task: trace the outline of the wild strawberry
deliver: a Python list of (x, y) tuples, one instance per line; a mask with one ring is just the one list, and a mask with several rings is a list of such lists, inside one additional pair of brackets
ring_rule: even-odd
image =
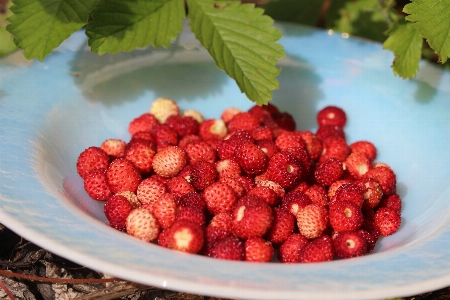
[(166, 228), (168, 229), (162, 229), (157, 239), (157, 243), (158, 245), (163, 247), (168, 248), (168, 243), (167, 239), (170, 228)]
[(311, 199), (311, 202), (319, 205), (324, 206), (328, 205), (329, 200), (327, 194), (327, 192), (323, 186), (317, 184), (313, 184), (306, 189), (304, 193)]
[(227, 177), (238, 178), (241, 174), (241, 169), (239, 165), (235, 160), (231, 158), (232, 159), (224, 159), (219, 161), (215, 163), (216, 170), (218, 171), (219, 177)]
[(199, 161), (194, 164), (193, 163), (190, 178), (190, 182), (196, 190), (201, 191), (216, 181), (218, 177), (218, 173), (213, 163), (205, 161)]
[(245, 254), (244, 244), (237, 236), (231, 235), (217, 241), (214, 245), (211, 250), (211, 257), (220, 259), (229, 260), (236, 260), (240, 261), (244, 260)]
[(231, 187), (235, 193), (236, 197), (239, 198), (243, 196), (246, 192), (245, 188), (243, 186), (239, 181), (238, 178), (228, 177), (223, 176), (218, 179), (219, 182), (224, 183)]
[(296, 219), (292, 214), (285, 210), (278, 208), (274, 208), (274, 218), (273, 223), (266, 236), (268, 240), (275, 244), (280, 244), (284, 242), (293, 232), (295, 227), (295, 223)]
[(346, 142), (343, 138), (337, 137), (330, 137), (323, 140), (322, 141), (323, 149), (321, 157), (319, 159), (319, 163), (321, 163), (327, 159), (331, 157), (338, 158), (341, 162), (345, 162), (346, 159), (349, 154), (349, 148)]
[(317, 168), (314, 173), (314, 177), (317, 183), (321, 184), (325, 186), (330, 186), (334, 182), (340, 179), (343, 175), (343, 165), (340, 160), (336, 158), (330, 157), (320, 164)]
[(353, 182), (353, 180), (347, 179), (342, 179), (334, 182), (329, 186), (327, 191), (327, 195), (330, 200), (335, 198), (335, 194), (338, 188), (344, 184)]
[(361, 228), (364, 220), (362, 212), (360, 206), (350, 201), (343, 200), (341, 201), (335, 201), (330, 203), (329, 210), (329, 219), (331, 227), (337, 232), (346, 231), (355, 231)]
[(272, 131), (269, 127), (265, 126), (260, 126), (256, 128), (251, 132), (252, 137), (255, 141), (260, 140), (272, 140), (274, 139), (274, 135)]
[(142, 204), (138, 199), (136, 194), (132, 192), (128, 191), (125, 191), (118, 193), (115, 195), (120, 195), (125, 197), (129, 201), (133, 208), (141, 207), (142, 205)]
[(101, 149), (107, 153), (109, 157), (113, 159), (123, 157), (125, 152), (126, 142), (120, 139), (108, 139), (104, 141), (103, 141), (100, 147)]
[(365, 154), (371, 162), (374, 161), (377, 155), (377, 150), (373, 143), (372, 143), (368, 141), (357, 141), (349, 145), (350, 150), (352, 153), (355, 152), (360, 152)]
[(155, 143), (155, 142), (150, 132), (151, 131), (146, 132), (140, 131), (141, 132), (136, 132), (136, 133), (132, 135), (130, 142), (136, 139), (142, 139), (147, 140), (153, 143)]
[(390, 195), (395, 193), (396, 191), (396, 175), (392, 170), (390, 167), (382, 166), (371, 169), (365, 175), (365, 177), (372, 178), (376, 180), (380, 185), (382, 190), (385, 195)]
[(215, 163), (217, 159), (217, 155), (215, 149), (212, 148), (207, 142), (199, 140), (200, 141), (193, 141), (189, 143), (183, 148), (187, 155), (188, 161), (188, 163), (192, 164), (196, 164), (200, 161), (206, 161), (210, 163)]
[(302, 164), (304, 170), (304, 174), (303, 178), (306, 179), (310, 174), (310, 173), (312, 166), (312, 162), (309, 157), (309, 155), (305, 148), (297, 147), (290, 147), (283, 151), (285, 151), (291, 153), (297, 157), (298, 159)]
[(280, 199), (274, 191), (268, 187), (262, 186), (256, 186), (248, 192), (248, 194), (255, 195), (261, 198), (262, 199), (271, 206), (273, 207), (277, 205), (280, 201)]
[(252, 176), (248, 175), (244, 175), (237, 177), (238, 182), (242, 185), (245, 191), (248, 192), (256, 186), (256, 184)]
[(109, 158), (107, 153), (103, 150), (101, 148), (92, 146), (84, 150), (78, 157), (76, 165), (77, 171), (80, 176), (84, 178), (92, 171), (96, 169), (104, 169), (108, 168), (109, 162)]
[(237, 199), (234, 192), (232, 188), (226, 184), (219, 182), (215, 182), (207, 187), (203, 192), (203, 196), (205, 200), (208, 211), (214, 215), (223, 212), (228, 212), (232, 211)]
[(234, 159), (234, 153), (235, 149), (242, 143), (238, 140), (228, 139), (224, 139), (219, 141), (216, 148), (218, 157), (222, 160), (229, 159)]
[(355, 231), (342, 231), (344, 232), (339, 232), (333, 240), (333, 244), (335, 253), (339, 258), (344, 259), (348, 258), (361, 256), (367, 253), (367, 243), (365, 239), (359, 232)]
[(252, 143), (243, 143), (236, 148), (234, 153), (234, 157), (244, 172), (251, 175), (261, 174), (266, 169), (268, 161), (267, 155), (258, 147)]
[(288, 148), (295, 147), (306, 148), (306, 144), (301, 135), (299, 131), (286, 131), (282, 133), (274, 140), (276, 145), (280, 150), (284, 150)]
[(242, 112), (243, 111), (239, 108), (235, 107), (229, 107), (225, 109), (224, 109), (221, 115), (221, 118), (227, 125), (235, 115)]
[(319, 126), (330, 125), (338, 126), (343, 128), (346, 124), (346, 120), (347, 120), (346, 114), (344, 110), (338, 107), (334, 106), (328, 106), (323, 108), (318, 112), (316, 116), (317, 122)]
[(244, 242), (245, 256), (245, 261), (256, 262), (270, 262), (274, 254), (274, 249), (270, 241), (267, 241), (260, 237), (253, 237), (248, 239)]
[(279, 198), (283, 198), (285, 194), (285, 189), (277, 183), (274, 182), (269, 180), (261, 180), (256, 183), (256, 186), (260, 186), (267, 187), (271, 189), (276, 193)]
[(205, 211), (206, 207), (206, 203), (204, 197), (199, 193), (195, 192), (191, 192), (191, 193), (184, 194), (180, 199), (180, 206), (183, 207), (189, 207), (196, 208), (202, 211)]
[(331, 200), (334, 201), (338, 201), (347, 200), (353, 202), (359, 206), (360, 207), (362, 207), (364, 200), (364, 192), (359, 186), (352, 182), (350, 183), (346, 183), (342, 185), (336, 190), (335, 195)]
[(165, 124), (156, 124), (152, 129), (150, 133), (156, 145), (177, 145), (178, 143), (178, 135), (174, 129)]
[(204, 232), (202, 227), (197, 223), (186, 220), (177, 220), (171, 225), (167, 234), (167, 244), (168, 248), (189, 253), (198, 253), (202, 249), (204, 242)]
[(103, 201), (110, 197), (112, 194), (109, 188), (109, 185), (106, 176), (106, 169), (95, 169), (88, 174), (84, 180), (84, 188), (90, 197), (95, 200)]
[(202, 113), (196, 110), (190, 109), (188, 109), (182, 112), (182, 114), (183, 117), (190, 117), (194, 118), (200, 125), (204, 120), (204, 118), (202, 114)]
[(136, 193), (138, 186), (141, 181), (141, 176), (139, 171), (132, 162), (124, 158), (119, 158), (112, 161), (107, 170), (106, 175), (109, 186), (112, 193), (119, 193), (123, 191), (130, 191)]
[(167, 125), (175, 131), (180, 138), (185, 136), (190, 135), (198, 134), (199, 128), (199, 124), (193, 117), (187, 116), (174, 115), (169, 117), (168, 118), (165, 123)]
[(368, 157), (363, 153), (361, 152), (353, 152), (346, 158), (345, 163), (346, 170), (350, 173), (350, 174), (353, 178), (358, 179), (362, 177), (372, 168), (372, 164)]
[(178, 146), (183, 149), (191, 142), (195, 141), (199, 141), (202, 139), (197, 135), (187, 135), (179, 139)]
[(161, 228), (165, 229), (171, 226), (174, 222), (176, 218), (176, 213), (179, 201), (179, 199), (175, 194), (166, 193), (161, 196), (158, 199), (152, 206), (152, 213), (156, 218), (161, 226)]
[(310, 204), (300, 209), (297, 215), (297, 225), (299, 229), (300, 233), (309, 239), (313, 239), (319, 237), (324, 232), (328, 225), (329, 219), (328, 215), (328, 211), (323, 207), (316, 204)]
[(229, 132), (232, 133), (236, 131), (237, 130), (244, 130), (248, 132), (251, 132), (258, 127), (259, 127), (260, 123), (253, 115), (247, 112), (240, 112), (235, 115), (227, 124)]
[(257, 119), (261, 123), (267, 118), (271, 118), (271, 114), (275, 112), (279, 112), (277, 108), (271, 104), (269, 105), (261, 105), (263, 106), (256, 105), (252, 106), (247, 112), (249, 113)]
[(300, 135), (305, 142), (306, 147), (305, 148), (309, 156), (309, 158), (313, 161), (317, 161), (321, 155), (323, 151), (323, 148), (322, 141), (316, 137), (316, 135), (310, 131), (300, 131)]
[(149, 113), (145, 113), (140, 116), (134, 119), (130, 122), (128, 127), (128, 131), (130, 134), (132, 136), (139, 132), (150, 132), (153, 127), (157, 124), (158, 124), (158, 121), (155, 116)]
[(307, 238), (300, 234), (295, 233), (290, 235), (289, 235), (287, 239), (282, 243), (277, 253), (277, 257), (280, 263), (298, 263), (300, 259), (300, 249), (308, 243)]
[(330, 137), (337, 137), (341, 138), (345, 140), (346, 137), (343, 128), (338, 126), (332, 125), (323, 125), (325, 126), (320, 126), (315, 133), (316, 137), (322, 141)]
[(177, 146), (169, 146), (163, 150), (159, 152), (154, 156), (152, 166), (153, 164), (153, 169), (155, 173), (163, 177), (173, 177), (177, 175), (184, 167), (187, 163), (187, 157), (186, 152)]
[(364, 220), (361, 230), (364, 230), (370, 233), (375, 241), (376, 241), (380, 238), (381, 234), (379, 227), (376, 224), (373, 216), (373, 219), (368, 219), (367, 216)]
[(199, 129), (199, 136), (204, 140), (218, 140), (222, 139), (227, 135), (228, 131), (228, 129), (225, 123), (222, 119), (208, 119), (201, 123)]
[(302, 247), (299, 252), (299, 262), (304, 263), (312, 263), (330, 261), (334, 258), (334, 252), (332, 240), (328, 237), (320, 237), (311, 241)]
[(150, 177), (141, 181), (137, 189), (136, 195), (139, 201), (143, 204), (150, 204), (151, 206), (157, 201), (159, 197), (169, 191), (166, 186), (163, 182), (159, 180), (154, 177)]
[(153, 158), (156, 152), (156, 146), (151, 142), (147, 140), (143, 139), (134, 139), (127, 145), (125, 150), (124, 157), (133, 163), (137, 168), (142, 175), (147, 174), (152, 170), (152, 166)]
[(375, 223), (380, 231), (381, 235), (386, 236), (392, 235), (394, 233), (399, 229), (401, 222), (401, 217), (399, 213), (393, 209), (388, 207), (381, 207), (376, 211), (374, 219)]
[(133, 209), (132, 205), (129, 202), (124, 196), (114, 195), (106, 200), (104, 207), (104, 213), (111, 227), (121, 231), (126, 231), (126, 220), (129, 214)]
[(239, 199), (233, 212), (233, 233), (243, 239), (247, 239), (251, 237), (260, 237), (264, 235), (272, 225), (273, 217), (273, 213), (271, 207), (262, 199), (257, 196), (249, 194)]
[(267, 175), (267, 179), (277, 183), (287, 190), (297, 184), (305, 175), (305, 171), (302, 163), (296, 156), (289, 152), (285, 151), (282, 151), (277, 153), (271, 157), (268, 164), (266, 173)]
[(376, 240), (373, 236), (372, 234), (365, 230), (361, 229), (356, 232), (358, 233), (363, 237), (366, 242), (367, 247), (366, 252), (367, 254), (372, 252), (374, 249), (376, 244)]
[(126, 219), (126, 232), (130, 235), (147, 242), (151, 242), (157, 239), (160, 231), (160, 227), (156, 219), (147, 209), (141, 208), (134, 208), (129, 214)]
[(216, 243), (220, 240), (224, 239), (224, 238), (232, 235), (231, 231), (228, 231), (220, 227), (208, 225), (205, 230), (204, 240), (204, 244), (202, 249), (200, 253), (203, 255), (211, 257), (212, 255), (212, 250)]
[(268, 158), (270, 158), (278, 152), (279, 150), (274, 141), (269, 139), (261, 139), (263, 140), (259, 140), (255, 141), (255, 144), (266, 154)]
[(180, 111), (178, 106), (176, 102), (170, 98), (160, 97), (153, 101), (151, 105), (149, 110), (150, 114), (154, 115), (158, 121), (158, 122), (162, 124), (166, 122), (167, 119), (171, 116), (175, 115), (179, 115)]
[(378, 206), (383, 195), (383, 193), (381, 187), (378, 182), (374, 179), (370, 178), (362, 178), (360, 179), (355, 181), (354, 183), (359, 186), (362, 190), (364, 199), (363, 208), (367, 208), (372, 209)]
[(231, 233), (232, 231), (233, 221), (233, 217), (231, 213), (229, 212), (223, 212), (217, 214), (212, 217), (209, 223), (209, 226), (215, 227), (219, 227), (226, 231)]
[(288, 212), (290, 212), (293, 216), (297, 216), (299, 210), (312, 203), (309, 197), (304, 193), (300, 191), (288, 191), (290, 192), (286, 193), (284, 197), (282, 197), (281, 202), (281, 208)]
[(167, 187), (170, 193), (177, 195), (178, 197), (182, 197), (184, 195), (188, 193), (195, 192), (195, 190), (193, 186), (183, 177), (179, 175), (176, 176), (171, 178), (170, 179), (166, 184)]
[(393, 194), (391, 195), (387, 195), (381, 198), (380, 202), (379, 203), (378, 208), (383, 207), (387, 207), (392, 209), (398, 213), (401, 214), (402, 205), (402, 201), (399, 195), (397, 194)]
[(275, 113), (271, 113), (271, 117), (275, 123), (277, 125), (274, 127), (278, 127), (282, 130), (289, 131), (294, 131), (296, 127), (296, 125), (295, 121), (293, 117), (290, 113), (286, 112), (273, 112)]

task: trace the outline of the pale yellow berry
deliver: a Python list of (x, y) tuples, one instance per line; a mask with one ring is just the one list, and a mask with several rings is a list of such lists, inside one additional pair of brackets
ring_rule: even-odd
[(179, 115), (180, 111), (180, 110), (176, 102), (169, 98), (161, 97), (159, 98), (158, 98), (151, 104), (149, 112), (153, 115), (155, 116), (159, 123), (164, 124), (167, 119), (171, 116)]
[(191, 109), (187, 109), (189, 110), (185, 110), (182, 114), (182, 116), (189, 116), (195, 119), (199, 124), (203, 122), (204, 121), (204, 117), (203, 116), (199, 111)]
[(126, 229), (128, 234), (135, 237), (147, 242), (153, 241), (157, 239), (160, 231), (160, 226), (157, 220), (150, 211), (144, 208), (136, 208), (131, 211), (126, 220)]
[(137, 208), (137, 207), (141, 206), (141, 202), (138, 199), (137, 195), (134, 193), (130, 191), (124, 191), (117, 194), (118, 195), (124, 196), (129, 201), (133, 208)]

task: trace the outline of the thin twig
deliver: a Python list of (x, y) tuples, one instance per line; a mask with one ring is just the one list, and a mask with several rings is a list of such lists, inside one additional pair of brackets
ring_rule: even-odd
[(4, 282), (0, 279), (0, 288), (3, 289), (9, 298), (11, 300), (15, 300), (15, 298), (11, 291), (8, 288)]
[(18, 273), (6, 271), (4, 270), (0, 270), (0, 275), (8, 277), (12, 277), (24, 279), (32, 281), (36, 281), (52, 283), (78, 284), (101, 283), (109, 282), (126, 281), (118, 278), (88, 278), (84, 279), (62, 278), (53, 278), (43, 277)]

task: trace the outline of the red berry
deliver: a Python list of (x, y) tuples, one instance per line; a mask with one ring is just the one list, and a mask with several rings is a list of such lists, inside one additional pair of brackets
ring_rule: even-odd
[(150, 132), (151, 130), (158, 122), (155, 116), (149, 113), (144, 113), (144, 114), (136, 118), (129, 123), (128, 130), (131, 136), (139, 132)]
[(259, 140), (255, 141), (255, 144), (270, 158), (278, 152), (279, 150), (274, 141), (272, 140), (266, 139), (262, 139), (264, 140)]
[(109, 163), (109, 159), (108, 155), (105, 151), (98, 147), (89, 147), (82, 152), (78, 157), (76, 165), (78, 174), (84, 179), (92, 170), (103, 168), (104, 169), (108, 168)]
[(365, 238), (357, 231), (344, 231), (338, 233), (334, 239), (333, 242), (335, 253), (338, 257), (343, 259), (348, 258), (361, 256), (367, 253), (367, 243)]
[(185, 151), (180, 148), (176, 146), (168, 146), (168, 147), (159, 152), (154, 156), (152, 166), (153, 164), (153, 169), (155, 173), (163, 177), (174, 177), (186, 166), (187, 162), (187, 156)]
[(228, 129), (225, 123), (222, 119), (208, 119), (201, 123), (199, 129), (199, 136), (204, 140), (219, 140), (223, 138), (227, 135), (228, 131)]
[(237, 199), (233, 190), (231, 187), (224, 183), (219, 182), (215, 182), (207, 187), (203, 192), (203, 196), (205, 200), (208, 211), (214, 215), (223, 212), (228, 212), (232, 211), (237, 200)]
[(368, 157), (363, 153), (361, 152), (353, 152), (346, 158), (345, 163), (346, 169), (353, 178), (357, 179), (361, 178), (372, 168), (372, 164)]
[(273, 112), (271, 115), (277, 126), (282, 129), (288, 131), (294, 131), (296, 127), (296, 124), (294, 119), (292, 115), (286, 112)]
[(158, 124), (154, 126), (150, 132), (154, 141), (158, 146), (161, 145), (177, 145), (178, 143), (178, 135), (174, 129), (165, 124)]
[(184, 116), (175, 115), (168, 117), (165, 123), (166, 124), (176, 132), (180, 138), (184, 137), (184, 136), (197, 134), (199, 130), (199, 124), (193, 117), (189, 116)]
[(335, 201), (330, 203), (329, 210), (329, 218), (331, 227), (337, 232), (346, 231), (356, 231), (362, 226), (364, 219), (360, 206), (350, 201), (343, 200), (341, 201)]
[(101, 144), (100, 148), (107, 153), (109, 157), (113, 159), (123, 157), (125, 153), (126, 142), (122, 140), (118, 139), (107, 139)]
[(329, 138), (325, 138), (322, 142), (323, 147), (323, 151), (321, 156), (319, 159), (319, 163), (320, 163), (331, 157), (339, 159), (341, 162), (345, 162), (349, 153), (349, 148), (345, 140), (345, 139), (338, 137), (327, 137)]
[(189, 143), (183, 148), (186, 153), (188, 161), (188, 163), (192, 164), (196, 164), (200, 161), (206, 161), (210, 163), (214, 163), (217, 159), (216, 150), (211, 147), (209, 143), (202, 141), (198, 140), (200, 141), (193, 141)]
[(211, 257), (212, 255), (212, 250), (216, 243), (217, 242), (227, 237), (232, 235), (231, 231), (228, 231), (220, 227), (213, 226), (209, 225), (210, 226), (207, 226), (205, 230), (204, 241), (204, 245), (202, 251), (201, 249), (201, 254), (207, 256)]
[(226, 123), (228, 124), (235, 115), (242, 112), (243, 111), (239, 108), (235, 107), (229, 107), (224, 109), (221, 115), (221, 119)]
[(342, 127), (344, 127), (346, 123), (347, 117), (346, 119), (346, 114), (344, 110), (338, 107), (334, 106), (328, 106), (323, 108), (317, 113), (317, 117), (316, 117), (318, 125), (321, 126), (328, 125), (332, 125)]
[(308, 243), (307, 238), (300, 234), (296, 233), (290, 235), (281, 245), (278, 251), (277, 257), (280, 263), (298, 263), (300, 259), (300, 249)]
[(395, 174), (390, 167), (384, 166), (379, 166), (368, 171), (365, 175), (365, 177), (372, 178), (376, 180), (380, 185), (383, 192), (386, 195), (394, 194), (396, 191), (396, 176)]
[(272, 225), (273, 217), (272, 208), (262, 199), (257, 196), (249, 194), (239, 199), (233, 212), (233, 233), (243, 239), (247, 239), (251, 237), (260, 237), (264, 235)]
[(350, 150), (353, 154), (353, 152), (357, 152), (364, 153), (368, 158), (371, 162), (374, 161), (377, 155), (377, 150), (375, 146), (371, 142), (367, 141), (358, 141), (349, 145)]
[(219, 182), (224, 183), (231, 187), (233, 190), (237, 198), (243, 197), (246, 192), (245, 188), (244, 187), (237, 178), (229, 177), (225, 177), (223, 176), (218, 179)]
[(328, 205), (329, 200), (328, 198), (326, 189), (322, 186), (317, 184), (313, 184), (312, 186), (307, 187), (307, 188), (304, 193), (310, 198), (312, 203), (315, 203), (319, 205), (324, 206)]
[(381, 235), (386, 236), (392, 235), (394, 233), (399, 229), (401, 222), (401, 217), (399, 213), (391, 208), (387, 207), (381, 207), (376, 211), (374, 219), (375, 223), (380, 231)]
[(281, 186), (286, 189), (290, 188), (294, 186), (303, 178), (304, 178), (305, 172), (302, 162), (293, 154), (289, 152), (285, 151), (281, 151), (272, 156), (269, 161), (266, 172), (267, 179), (277, 183)]
[(104, 211), (105, 215), (109, 222), (110, 226), (118, 230), (122, 231), (126, 231), (126, 220), (129, 214), (133, 209), (133, 208), (129, 201), (123, 196), (118, 195), (114, 195), (107, 199), (104, 207)]
[(333, 244), (330, 238), (318, 237), (320, 238), (315, 239), (303, 246), (300, 250), (299, 257), (299, 261), (302, 263), (312, 263), (330, 261), (334, 258), (334, 253)]
[(286, 131), (282, 133), (274, 140), (276, 145), (280, 150), (284, 150), (288, 148), (297, 147), (302, 148), (306, 148), (306, 144), (302, 137), (300, 132), (298, 131)]
[(362, 190), (363, 191), (364, 199), (363, 208), (367, 208), (372, 209), (378, 206), (383, 194), (381, 187), (378, 182), (374, 179), (365, 177), (355, 181), (354, 183), (359, 186)]
[(235, 150), (234, 155), (235, 160), (236, 160), (244, 172), (251, 175), (261, 174), (266, 169), (268, 161), (268, 157), (259, 147), (252, 143), (243, 143), (238, 146)]
[(248, 194), (255, 195), (261, 198), (267, 203), (271, 206), (273, 206), (277, 205), (280, 201), (280, 199), (274, 191), (268, 187), (262, 186), (256, 186), (248, 192)]
[(272, 131), (269, 127), (265, 126), (259, 126), (251, 132), (252, 137), (255, 141), (260, 140), (272, 140), (274, 139), (274, 135)]
[(305, 148), (308, 153), (309, 157), (312, 161), (317, 161), (321, 155), (323, 151), (323, 148), (322, 141), (316, 137), (316, 135), (310, 131), (300, 131), (300, 135), (305, 142), (306, 146), (306, 148)]
[(233, 116), (233, 117), (228, 123), (228, 129), (231, 134), (237, 130), (244, 130), (250, 133), (251, 132), (258, 127), (259, 127), (260, 123), (257, 118), (256, 118), (251, 114), (247, 112), (240, 112)]
[(226, 231), (231, 233), (233, 224), (233, 217), (231, 213), (227, 212), (223, 212), (215, 215), (213, 217), (210, 221), (209, 226), (215, 227), (219, 227)]
[(124, 155), (125, 158), (134, 163), (134, 164), (142, 175), (147, 174), (152, 170), (152, 165), (153, 159), (156, 153), (156, 146), (151, 141), (143, 139), (133, 139), (126, 147)]
[(398, 213), (401, 214), (402, 206), (402, 201), (399, 195), (397, 194), (393, 194), (391, 195), (387, 195), (382, 197), (379, 203), (378, 207), (387, 207), (392, 209)]
[(171, 178), (170, 178), (166, 184), (167, 188), (170, 193), (174, 194), (179, 197), (181, 197), (186, 194), (188, 193), (195, 192), (195, 190), (193, 186), (183, 177), (179, 175), (176, 176)]
[(190, 182), (196, 190), (201, 191), (216, 181), (218, 177), (218, 173), (213, 163), (206, 161), (199, 161), (194, 164), (193, 163), (190, 178)]
[(260, 237), (253, 237), (246, 240), (244, 244), (245, 252), (245, 261), (256, 262), (270, 262), (274, 254), (274, 249), (271, 242), (267, 241)]
[(333, 125), (323, 125), (318, 128), (315, 134), (317, 138), (323, 141), (327, 138), (332, 137), (337, 137), (341, 138), (345, 140), (345, 133), (342, 127)]
[(109, 187), (112, 193), (117, 193), (125, 191), (130, 191), (136, 193), (138, 187), (141, 181), (141, 176), (139, 171), (132, 162), (124, 158), (118, 158), (111, 162), (106, 172), (107, 182), (108, 180)]
[(292, 190), (294, 191), (290, 191), (283, 196), (281, 202), (281, 208), (290, 213), (295, 217), (301, 209), (310, 204), (312, 204), (311, 200), (306, 194), (302, 192), (297, 190)]
[(224, 159), (219, 161), (215, 163), (216, 170), (218, 171), (219, 177), (227, 177), (238, 178), (241, 174), (241, 169), (239, 165), (235, 160), (231, 158), (232, 159)]
[(158, 179), (154, 177), (150, 177), (141, 181), (137, 189), (136, 195), (139, 201), (143, 204), (148, 204), (152, 206), (158, 199), (161, 196), (167, 192), (168, 190), (166, 186), (163, 182)]
[(269, 180), (261, 180), (256, 182), (256, 186), (260, 186), (267, 187), (271, 189), (276, 193), (279, 198), (283, 198), (285, 194), (285, 189), (279, 185), (279, 184)]
[(328, 215), (328, 211), (323, 207), (316, 204), (310, 204), (300, 209), (297, 215), (297, 225), (299, 229), (300, 233), (309, 239), (313, 239), (319, 237), (324, 232), (328, 225), (329, 219)]
[(189, 192), (191, 193), (184, 194), (180, 199), (180, 206), (183, 207), (189, 207), (196, 208), (202, 211), (205, 211), (206, 207), (206, 203), (204, 198), (202, 194), (195, 192)]
[(356, 231), (365, 239), (367, 247), (366, 252), (367, 253), (371, 253), (374, 249), (376, 244), (376, 240), (371, 233), (363, 229)]
[(220, 259), (229, 260), (236, 260), (240, 261), (244, 260), (245, 255), (244, 244), (239, 238), (233, 235), (231, 235), (217, 241), (214, 245), (211, 250), (211, 257)]
[(294, 231), (295, 225), (296, 220), (294, 216), (289, 212), (279, 208), (274, 208), (274, 218), (273, 223), (267, 234), (267, 239), (275, 244), (280, 244), (284, 242)]
[(179, 201), (179, 198), (173, 194), (166, 193), (161, 196), (158, 199), (152, 206), (152, 213), (156, 218), (163, 229), (170, 227), (174, 222), (176, 218), (176, 214)]
[(111, 192), (109, 186), (106, 176), (106, 169), (95, 169), (88, 174), (84, 180), (84, 188), (88, 194), (92, 199), (101, 201), (105, 200), (111, 196)]
[(331, 157), (327, 159), (316, 168), (314, 175), (316, 182), (325, 186), (330, 186), (334, 182), (340, 179), (343, 175), (343, 164), (339, 159)]
[(336, 191), (334, 197), (330, 200), (335, 201), (340, 201), (347, 200), (353, 202), (360, 207), (362, 207), (364, 200), (364, 191), (356, 184), (352, 182), (348, 183), (346, 183), (340, 186)]
[(198, 223), (183, 219), (175, 221), (170, 227), (166, 237), (167, 243), (168, 248), (189, 253), (198, 253), (202, 249), (204, 242), (204, 232), (202, 228)]

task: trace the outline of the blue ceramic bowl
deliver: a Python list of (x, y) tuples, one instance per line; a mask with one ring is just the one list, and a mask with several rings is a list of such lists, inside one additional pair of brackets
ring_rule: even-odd
[(390, 67), (394, 56), (379, 44), (304, 27), (278, 24), (284, 35), (281, 41), (288, 55), (281, 62), (280, 89), (274, 93), (273, 104), (294, 115), (299, 129), (316, 130), (315, 113), (326, 105), (337, 105), (346, 110), (349, 119), (346, 131), (349, 142), (365, 139), (372, 141), (379, 149), (378, 161), (388, 163), (397, 173), (399, 192), (404, 202), (402, 226), (396, 234), (380, 240), (374, 253), (363, 257), (317, 264), (281, 265), (223, 261), (169, 250), (141, 241), (108, 227), (102, 212), (102, 203), (90, 200), (75, 169), (77, 155), (89, 146), (98, 145), (106, 138), (120, 138), (128, 141), (127, 123), (147, 111), (152, 101), (161, 96), (174, 98), (182, 109), (198, 109), (208, 118), (218, 117), (224, 108), (231, 106), (247, 109), (253, 105), (227, 76), (216, 68), (214, 62), (189, 33), (183, 33), (177, 43), (167, 49), (146, 49), (110, 56), (98, 57), (85, 48), (85, 36), (81, 33), (75, 34), (43, 62), (22, 66), (10, 56), (0, 61), (0, 222), (29, 240), (59, 255), (93, 269), (132, 281), (167, 289), (231, 298), (266, 299), (375, 299), (416, 294), (450, 285), (450, 73), (426, 62), (421, 62), (419, 75), (414, 80), (403, 80), (394, 76)]

